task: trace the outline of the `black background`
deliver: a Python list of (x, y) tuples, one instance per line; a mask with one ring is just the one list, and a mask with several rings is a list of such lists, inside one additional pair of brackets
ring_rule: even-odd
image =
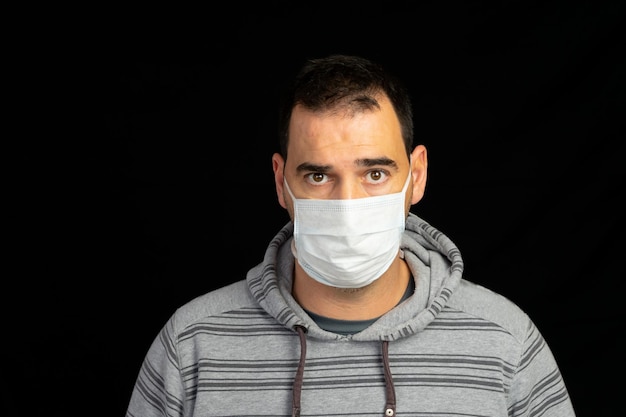
[(163, 324), (179, 305), (205, 292), (245, 277), (247, 270), (261, 261), (266, 245), (288, 218), (276, 200), (270, 156), (278, 149), (275, 130), (277, 91), (305, 59), (333, 53), (360, 54), (378, 61), (405, 80), (415, 101), (416, 141), (428, 146), (430, 166), (425, 198), (411, 210), (448, 235), (458, 245), (466, 263), (465, 277), (509, 297), (531, 316), (553, 350), (579, 416), (615, 415), (623, 378), (624, 181), (625, 177), (624, 92), (624, 2), (392, 2), (371, 4), (364, 2), (264, 3), (262, 7), (232, 3), (218, 8), (98, 11), (83, 12), (79, 23), (63, 34), (65, 58), (46, 61), (64, 74), (63, 81), (48, 79), (56, 91), (72, 90), (73, 104), (60, 119), (77, 138), (67, 148), (47, 145), (49, 169), (23, 172), (23, 178), (36, 178), (37, 187), (22, 190), (22, 201), (30, 201), (18, 215), (28, 226), (14, 246), (29, 251), (21, 271), (36, 271), (42, 285), (17, 277), (37, 310), (25, 328), (37, 340), (15, 350), (25, 354), (16, 389), (51, 398), (28, 404), (41, 412), (60, 409), (60, 415), (123, 415), (145, 352)]

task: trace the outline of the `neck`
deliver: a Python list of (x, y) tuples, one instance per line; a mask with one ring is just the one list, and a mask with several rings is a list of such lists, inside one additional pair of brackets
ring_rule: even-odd
[(404, 294), (410, 277), (410, 272), (406, 263), (398, 256), (388, 270), (379, 278), (367, 286), (360, 288), (340, 288), (328, 286), (320, 283), (306, 274), (296, 260), (295, 264), (294, 279), (292, 292), (294, 297), (303, 308), (319, 315), (335, 319), (350, 320), (367, 320), (381, 316), (393, 308), (400, 300)]

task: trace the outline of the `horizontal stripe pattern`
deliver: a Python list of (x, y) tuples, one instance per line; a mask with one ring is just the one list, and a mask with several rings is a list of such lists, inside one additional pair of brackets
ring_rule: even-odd
[[(545, 342), (534, 326), (530, 327), (523, 347), (509, 333), (497, 324), (445, 307), (438, 317), (418, 336), (390, 344), (390, 362), (398, 398), (398, 412), (402, 415), (442, 416), (433, 410), (445, 409), (453, 398), (460, 397), (482, 398), (479, 409), (468, 408), (464, 413), (455, 412), (456, 405), (443, 415), (482, 416), (481, 408), (506, 410), (510, 416), (541, 415), (555, 405), (567, 400), (567, 394), (556, 367), (544, 376), (522, 399), (511, 405), (506, 404), (512, 380), (517, 373), (533, 372), (532, 365), (547, 349)], [(136, 389), (146, 403), (162, 416), (181, 416), (190, 404), (216, 403), (226, 397), (231, 401), (247, 402), (262, 393), (283, 403), (275, 406), (275, 411), (286, 412), (290, 405), (290, 397), (298, 360), (299, 345), (295, 333), (278, 324), (261, 308), (242, 308), (196, 321), (175, 335), (171, 326), (164, 327), (141, 370)], [(309, 340), (303, 388), (303, 409), (307, 410), (306, 403), (327, 402), (330, 410), (339, 397), (342, 408), (349, 404), (351, 410), (359, 409), (359, 413), (311, 414), (305, 415), (380, 415), (378, 408), (384, 404), (384, 383), (379, 343), (336, 343), (325, 341)], [(167, 372), (178, 372), (182, 390), (178, 395), (166, 385)], [(484, 354), (477, 355), (472, 341), (485, 339), (485, 334), (489, 334), (494, 347), (484, 349)], [(507, 356), (507, 352), (521, 352), (521, 357)], [(421, 396), (431, 396), (430, 401), (424, 401)], [(161, 364), (153, 361), (162, 357)]]

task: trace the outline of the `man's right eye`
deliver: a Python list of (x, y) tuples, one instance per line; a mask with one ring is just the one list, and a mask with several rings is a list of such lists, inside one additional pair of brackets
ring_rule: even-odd
[(316, 185), (325, 183), (328, 179), (326, 174), (322, 173), (311, 173), (306, 175), (308, 182)]

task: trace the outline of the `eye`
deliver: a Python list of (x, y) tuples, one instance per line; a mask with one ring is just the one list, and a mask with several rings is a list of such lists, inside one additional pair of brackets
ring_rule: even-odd
[(325, 173), (313, 172), (315, 173), (310, 173), (305, 176), (308, 182), (314, 185), (318, 185), (326, 183), (328, 181), (328, 177)]
[(388, 177), (388, 172), (384, 170), (380, 169), (376, 169), (376, 170), (369, 171), (366, 175), (366, 179), (371, 183), (377, 184), (380, 183), (384, 182)]

